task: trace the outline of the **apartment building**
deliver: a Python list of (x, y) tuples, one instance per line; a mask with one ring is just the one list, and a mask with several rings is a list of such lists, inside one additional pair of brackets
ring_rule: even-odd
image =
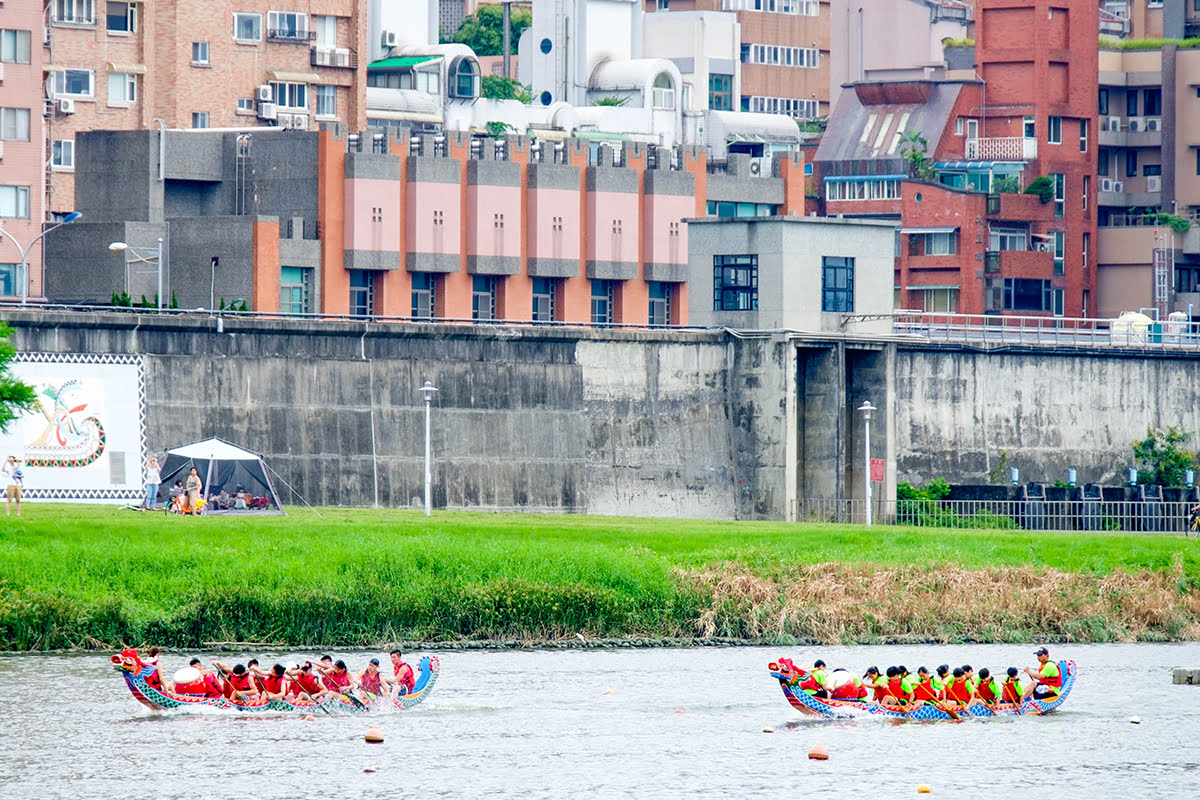
[[(823, 116), (829, 112), (830, 6), (828, 0), (643, 0), (646, 13), (689, 11), (727, 11), (735, 14), (741, 30), (740, 54), (741, 72), (741, 90), (723, 110), (776, 113), (802, 119)], [(708, 87), (710, 92), (729, 92), (716, 75), (716, 84)]]
[[(687, 324), (688, 218), (803, 214), (803, 158), (779, 154), (767, 170), (754, 158), (736, 154), (710, 175), (705, 152), (697, 147), (657, 147), (628, 142), (596, 151), (586, 140), (542, 141), (518, 136), (496, 139), (454, 133), (417, 135), (373, 130), (351, 135), (332, 125), (320, 131), (103, 131), (79, 134), (76, 201), (85, 218), (52, 238), (48, 295), (55, 300), (106, 302), (114, 290), (153, 299), (161, 271), (164, 293), (186, 308), (219, 306), (219, 300), (244, 299), (252, 310), (426, 319), (553, 321), (583, 324)], [(168, 258), (146, 264), (107, 250), (104, 243), (121, 240), (143, 255), (163, 239)], [(159, 135), (165, 157), (159, 173)]]
[(47, 118), (51, 171), (50, 210), (59, 215), (70, 208), (74, 198), (74, 144), (79, 133), (92, 130), (129, 130), (161, 125), (170, 128), (280, 127), (298, 129), (315, 128), (321, 121), (338, 121), (357, 127), (365, 124), (364, 92), (367, 62), (358, 55), (366, 50), (366, 4), (352, 0), (197, 0), (164, 3), (51, 0), (46, 10), (45, 45), (49, 113)]
[(31, 246), (28, 260), (29, 276), (21, 275), (21, 250), (28, 248), (41, 231), (46, 207), (45, 128), (43, 124), (42, 55), (42, 4), (37, 0), (6, 0), (0, 15), (0, 232), (0, 298), (19, 298), (24, 291), (35, 298), (41, 295), (42, 249), (40, 244)]

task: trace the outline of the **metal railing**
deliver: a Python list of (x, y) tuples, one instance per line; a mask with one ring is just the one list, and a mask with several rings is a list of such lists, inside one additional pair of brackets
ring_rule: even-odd
[(965, 156), (967, 160), (996, 160), (1000, 159), (1023, 160), (1037, 158), (1037, 139), (1030, 137), (990, 137), (986, 138), (970, 139), (965, 142)]
[(931, 342), (962, 343), (994, 345), (1023, 345), (1096, 348), (1101, 347), (1132, 347), (1158, 349), (1200, 349), (1200, 326), (1186, 322), (1155, 323), (1143, 328), (1113, 328), (1113, 319), (1104, 319), (1033, 316), (985, 315), (900, 311), (894, 315), (893, 329), (895, 333), (916, 336)]
[[(1016, 500), (889, 500), (872, 502), (873, 522), (885, 525), (964, 529), (1114, 532), (1153, 534), (1181, 534), (1189, 532), (1189, 503), (1181, 501)], [(860, 499), (827, 500), (823, 499), (806, 499), (799, 502), (797, 521), (845, 524), (865, 524), (865, 501)]]

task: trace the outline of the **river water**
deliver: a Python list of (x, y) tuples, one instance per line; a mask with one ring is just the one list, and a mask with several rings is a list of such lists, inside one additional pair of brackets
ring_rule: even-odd
[[(1062, 709), (1049, 716), (932, 723), (899, 723), (876, 719), (830, 721), (804, 717), (788, 706), (765, 665), (780, 656), (853, 668), (971, 663), (997, 670), (1036, 663), (1030, 645), (441, 652), (441, 677), (427, 701), (410, 711), (337, 716), (246, 718), (227, 714), (181, 715), (150, 712), (134, 700), (105, 656), (0, 655), (0, 798), (242, 798), (521, 798), (872, 798), (913, 797), (924, 783), (936, 798), (1183, 798), (1200, 796), (1200, 686), (1172, 686), (1172, 667), (1200, 668), (1200, 643), (1176, 645), (1054, 646), (1052, 656), (1076, 660), (1079, 679)], [(383, 729), (384, 744), (366, 744), (361, 737), (371, 725)], [(806, 753), (819, 742), (831, 753), (828, 761), (811, 761)], [(367, 653), (334, 653), (360, 669)], [(165, 673), (184, 665), (183, 656), (166, 656)], [(256, 653), (265, 663), (300, 654)], [(228, 664), (247, 658), (222, 654)]]

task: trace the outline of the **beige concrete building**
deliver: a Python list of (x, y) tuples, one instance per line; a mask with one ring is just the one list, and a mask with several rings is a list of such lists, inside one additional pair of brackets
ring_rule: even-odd
[(365, 125), (364, 95), (366, 64), (366, 3), (349, 0), (183, 0), (172, 2), (99, 2), (95, 0), (52, 0), (48, 6), (45, 39), (51, 174), (50, 210), (59, 214), (73, 205), (74, 138), (79, 131), (102, 129), (137, 129), (159, 124), (169, 128), (271, 127), (313, 128), (323, 121), (341, 121), (356, 129)]

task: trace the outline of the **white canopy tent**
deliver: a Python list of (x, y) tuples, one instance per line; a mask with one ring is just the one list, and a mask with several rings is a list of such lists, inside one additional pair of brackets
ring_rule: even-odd
[[(205, 502), (204, 514), (283, 514), (282, 506), (268, 474), (269, 469), (260, 456), (216, 437), (167, 450), (166, 462), (163, 466), (160, 493), (169, 492), (172, 481), (184, 481), (193, 466), (203, 482), (202, 491)], [(232, 497), (244, 492), (249, 497), (243, 509), (239, 502), (228, 508), (219, 508), (213, 501), (223, 490)]]

